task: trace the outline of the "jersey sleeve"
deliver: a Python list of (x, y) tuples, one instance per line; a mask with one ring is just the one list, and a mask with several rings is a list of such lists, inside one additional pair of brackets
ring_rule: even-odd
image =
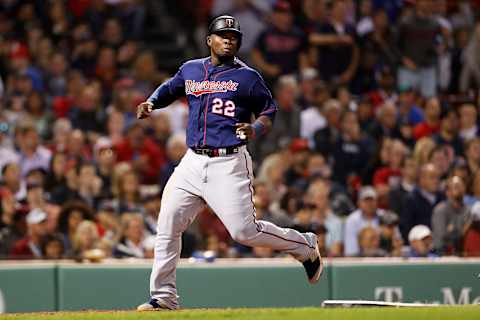
[(168, 80), (159, 86), (150, 96), (147, 101), (152, 103), (155, 109), (166, 107), (179, 98), (185, 95), (185, 84), (184, 79), (182, 73), (182, 66), (173, 77)]
[(257, 118), (262, 115), (267, 116), (273, 121), (277, 110), (277, 106), (273, 99), (272, 95), (270, 91), (267, 87), (262, 78), (256, 80), (253, 86), (252, 86), (250, 95), (252, 99), (253, 103), (253, 110), (252, 110), (254, 114)]

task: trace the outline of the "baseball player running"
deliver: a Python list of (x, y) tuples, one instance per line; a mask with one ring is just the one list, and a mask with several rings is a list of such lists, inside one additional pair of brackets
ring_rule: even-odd
[[(182, 65), (174, 77), (158, 87), (148, 99), (137, 107), (137, 118), (147, 118), (153, 110), (167, 106), (177, 99), (186, 95), (189, 107), (187, 142), (189, 149), (166, 184), (163, 194), (157, 229), (154, 260), (150, 281), (150, 300), (136, 309), (144, 311), (179, 308), (176, 286), (176, 266), (181, 252), (181, 235), (193, 220), (205, 201), (221, 220), (235, 241), (248, 246), (261, 246), (288, 253), (304, 265), (310, 284), (319, 281), (323, 265), (318, 249), (316, 235), (312, 233), (300, 233), (294, 229), (281, 228), (269, 222), (256, 220), (252, 185), (253, 175), (251, 158), (245, 146), (248, 140), (258, 139), (270, 130), (277, 108), (269, 91), (259, 73), (234, 57), (242, 42), (242, 33), (238, 22), (234, 17), (225, 15), (215, 18), (208, 28), (207, 44), (210, 49), (210, 57), (188, 61)], [(252, 112), (257, 119), (251, 124)]]

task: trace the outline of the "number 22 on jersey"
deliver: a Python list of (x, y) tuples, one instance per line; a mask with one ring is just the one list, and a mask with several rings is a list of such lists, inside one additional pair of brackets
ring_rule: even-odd
[(218, 114), (230, 117), (234, 117), (235, 115), (235, 104), (233, 101), (229, 100), (225, 100), (225, 101), (219, 98), (215, 98), (212, 103), (212, 113)]

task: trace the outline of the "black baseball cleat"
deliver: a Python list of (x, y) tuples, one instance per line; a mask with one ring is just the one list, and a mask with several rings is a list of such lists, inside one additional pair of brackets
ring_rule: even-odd
[(149, 300), (150, 301), (140, 305), (137, 307), (137, 311), (158, 311), (171, 310), (164, 302), (158, 299), (154, 299), (152, 298)]
[(318, 282), (322, 273), (323, 269), (323, 262), (319, 252), (318, 243), (314, 251), (308, 259), (302, 263), (304, 267), (308, 277), (308, 280), (310, 284), (314, 284)]

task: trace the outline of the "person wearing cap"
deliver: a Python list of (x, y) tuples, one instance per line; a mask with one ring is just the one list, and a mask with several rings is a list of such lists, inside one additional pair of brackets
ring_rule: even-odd
[(278, 0), (273, 3), (271, 19), (271, 26), (262, 32), (257, 39), (251, 55), (252, 61), (268, 81), (273, 82), (278, 76), (286, 74), (292, 74), (309, 66), (307, 54), (308, 44), (307, 39), (302, 30), (293, 25), (293, 16), (289, 2), (285, 0)]
[(320, 130), (328, 130), (328, 125), (326, 117), (328, 112), (327, 109), (334, 110), (339, 114), (342, 112), (342, 107), (339, 101), (335, 99), (330, 99), (330, 91), (326, 84), (322, 82), (316, 82), (314, 89), (314, 101), (310, 106), (301, 112), (300, 119), (300, 135), (304, 138), (308, 139), (311, 146), (315, 145), (314, 134)]
[(422, 224), (430, 227), (432, 214), (434, 208), (438, 203), (444, 199), (444, 195), (440, 191), (440, 178), (439, 171), (433, 163), (427, 163), (420, 168), (418, 180), (418, 184), (412, 192), (406, 196), (402, 211), (400, 215), (400, 230), (404, 239), (408, 239), (408, 233), (415, 225)]
[(365, 186), (360, 189), (358, 199), (358, 209), (351, 213), (347, 218), (345, 222), (345, 239), (344, 243), (346, 256), (357, 256), (360, 252), (358, 238), (360, 232), (364, 227), (371, 226), (379, 230), (379, 216), (383, 214), (383, 210), (377, 208), (377, 194), (375, 190), (372, 186)]
[(453, 254), (457, 255), (461, 254), (464, 230), (469, 216), (469, 208), (464, 205), (464, 197), (466, 193), (466, 185), (462, 178), (458, 176), (454, 176), (448, 179), (446, 193), (447, 199), (441, 202), (434, 208), (431, 222), (432, 228), (433, 244), (436, 251), (441, 254)]
[(398, 227), (399, 219), (398, 215), (393, 212), (389, 211), (385, 211), (379, 216), (380, 236), (380, 241), (379, 248), (385, 251), (388, 255), (393, 256), (402, 256), (403, 239), (401, 237), (400, 232)]
[(285, 184), (291, 186), (296, 184), (300, 182), (304, 176), (310, 154), (310, 150), (307, 139), (296, 138), (291, 141), (289, 145), (288, 150), (290, 151), (291, 161), (289, 168), (285, 171), (284, 176)]
[(173, 77), (159, 86), (148, 99), (137, 106), (137, 119), (148, 118), (154, 110), (166, 107), (178, 98), (186, 97), (189, 105), (189, 114), (186, 143), (189, 148), (169, 179), (164, 190), (157, 228), (154, 261), (150, 280), (150, 299), (136, 308), (140, 311), (151, 311), (163, 309), (175, 309), (179, 308), (176, 284), (176, 270), (181, 245), (181, 236), (206, 202), (224, 224), (235, 241), (250, 247), (267, 247), (290, 254), (304, 266), (309, 283), (313, 284), (319, 281), (323, 268), (315, 234), (310, 232), (301, 233), (293, 229), (279, 227), (269, 222), (255, 219), (252, 189), (252, 159), (246, 147), (247, 142), (259, 140), (270, 131), (278, 108), (265, 82), (257, 71), (249, 67), (235, 56), (241, 46), (242, 34), (239, 23), (234, 16), (224, 15), (215, 18), (210, 24), (206, 43), (210, 51), (210, 56), (185, 62)]
[(408, 239), (410, 246), (408, 253), (408, 257), (414, 258), (421, 257), (430, 257), (428, 258), (439, 257), (433, 250), (432, 235), (431, 231), (429, 227), (425, 225), (415, 225), (410, 231), (408, 235)]
[(40, 209), (32, 209), (26, 217), (27, 227), (27, 236), (13, 244), (10, 254), (10, 258), (15, 259), (38, 259), (42, 258), (42, 247), (43, 241), (48, 233), (46, 221), (47, 221), (47, 213)]
[(468, 219), (469, 220), (465, 228), (465, 233), (463, 241), (463, 254), (468, 257), (480, 257), (480, 201), (477, 201), (472, 205)]

